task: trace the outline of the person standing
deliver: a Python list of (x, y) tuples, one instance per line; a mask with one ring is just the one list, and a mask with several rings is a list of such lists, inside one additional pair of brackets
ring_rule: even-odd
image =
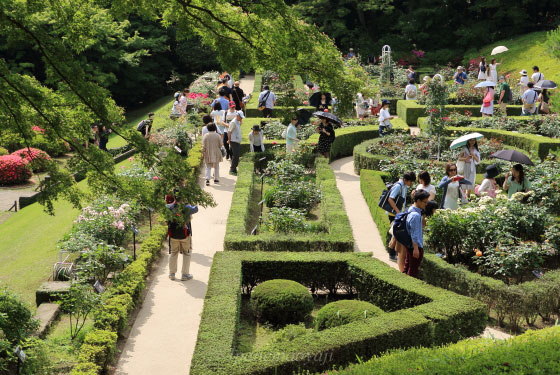
[(458, 209), (458, 199), (463, 200), (463, 194), (460, 185), (471, 184), (471, 182), (465, 179), (463, 176), (457, 175), (457, 166), (453, 163), (448, 163), (446, 166), (446, 176), (443, 177), (438, 186), (438, 188), (443, 188), (443, 193), (440, 208), (454, 210)]
[(526, 177), (523, 168), (524, 167), (520, 164), (513, 165), (511, 173), (510, 172), (506, 173), (505, 178), (503, 185), (503, 190), (508, 192), (508, 198), (511, 198), (514, 193), (521, 192), (529, 192), (532, 188), (530, 181)]
[(190, 92), (190, 91), (188, 88), (184, 88), (183, 93), (180, 98), (179, 101), (180, 102), (179, 109), (182, 115), (186, 115), (187, 111), (188, 103), (188, 96)]
[(428, 192), (429, 194), (429, 199), (430, 201), (435, 200), (436, 194), (436, 190), (435, 186), (431, 184), (431, 177), (428, 171), (421, 171), (418, 176), (418, 180), (419, 184), (417, 186), (415, 190), (417, 191), (420, 190), (424, 190)]
[[(416, 180), (416, 176), (414, 172), (410, 171), (403, 174), (402, 178), (392, 186), (387, 200), (392, 210), (392, 212), (387, 211), (388, 217), (391, 224), (393, 222), (397, 214), (404, 210), (406, 206), (406, 200), (408, 189)], [(388, 233), (389, 244), (388, 245), (389, 257), (391, 261), (397, 262), (397, 253), (395, 249), (395, 241), (391, 241), (393, 236)]]
[(533, 66), (533, 73), (531, 77), (531, 81), (532, 81), (534, 85), (536, 85), (543, 80), (544, 80), (544, 75), (539, 71), (539, 67), (537, 66)]
[(522, 110), (522, 115), (532, 115), (536, 113), (536, 103), (538, 98), (538, 94), (533, 88), (533, 82), (529, 82), (527, 85), (527, 90), (523, 93), (522, 98), (523, 107)]
[[(220, 134), (224, 134), (224, 128), (226, 128), (228, 123), (224, 123), (225, 108), (222, 108), (222, 106), (221, 102), (216, 102), (213, 109), (210, 113), (211, 118), (215, 125), (217, 125), (217, 132)], [(204, 136), (208, 131), (203, 129), (202, 136)]]
[(189, 273), (192, 250), (192, 236), (191, 215), (198, 212), (198, 206), (181, 203), (180, 198), (177, 196), (169, 203), (165, 205), (172, 212), (173, 220), (167, 221), (168, 227), (168, 235), (170, 239), (169, 275), (170, 280), (175, 280), (175, 274), (177, 270), (177, 262), (179, 253), (183, 254), (182, 269), (182, 281), (193, 279), (193, 275)]
[(241, 127), (242, 121), (245, 117), (242, 111), (237, 111), (236, 118), (232, 120), (229, 124), (228, 129), (228, 143), (229, 143), (232, 155), (231, 158), (230, 174), (236, 176), (237, 174), (237, 167), (239, 163), (240, 151), (240, 146), (242, 139)]
[(170, 118), (174, 121), (183, 116), (183, 115), (181, 111), (181, 105), (180, 101), (181, 93), (177, 92), (174, 95), (175, 100), (173, 104), (172, 109), (170, 116)]
[(317, 111), (321, 111), (328, 110), (330, 104), (326, 95), (322, 93), (321, 98), (321, 99), (317, 107), (316, 108)]
[(215, 99), (211, 106), (213, 110), (214, 108), (215, 110), (215, 103), (220, 103), (221, 105), (221, 109), (225, 111), (228, 108), (230, 100), (229, 97), (226, 97), (227, 90), (224, 87), (226, 86), (222, 86), (219, 90), (219, 98)]
[(316, 130), (320, 133), (317, 148), (318, 152), (322, 154), (325, 158), (330, 159), (330, 152), (331, 146), (335, 139), (335, 132), (333, 127), (330, 121), (326, 117), (321, 117), (319, 125)]
[(216, 132), (217, 128), (214, 123), (209, 123), (207, 126), (208, 133), (202, 137), (202, 147), (203, 159), (206, 166), (206, 186), (209, 186), (211, 175), (211, 169), (214, 168), (214, 182), (215, 184), (219, 183), (219, 164), (223, 159), (221, 149), (223, 145), (222, 136)]
[(496, 185), (495, 177), (499, 175), (499, 171), (496, 165), (492, 164), (486, 168), (486, 171), (484, 175), (484, 179), (481, 184), (475, 188), (475, 195), (481, 196), (484, 192), (488, 196), (494, 198), (496, 197), (497, 183)]
[(525, 70), (521, 70), (523, 71), (520, 71), (521, 76), (518, 84), (520, 87), (520, 91), (522, 95), (528, 88), (528, 83), (530, 82), (527, 71)]
[(238, 110), (244, 110), (245, 105), (243, 101), (243, 99), (245, 95), (244, 91), (240, 88), (240, 83), (239, 81), (235, 81), (234, 86), (232, 90), (232, 97), (235, 104), (235, 109)]
[(260, 129), (259, 125), (254, 125), (251, 132), (248, 135), (250, 147), (250, 152), (263, 152), (265, 151), (263, 131)]
[(272, 117), (272, 112), (276, 103), (276, 97), (274, 93), (270, 89), (268, 85), (264, 85), (263, 89), (258, 98), (259, 108), (263, 108), (263, 116), (267, 118)]
[(488, 68), (486, 60), (485, 56), (481, 57), (481, 61), (479, 64), (479, 69), (478, 80), (482, 80), (483, 81), (487, 80), (488, 76), (487, 75)]
[(476, 182), (476, 167), (480, 162), (480, 155), (477, 140), (473, 138), (468, 140), (462, 152), (459, 156), (458, 160), (464, 162), (464, 178), (470, 183), (464, 184), (464, 188), (466, 191), (466, 198), (468, 198), (473, 187), (472, 183)]
[(414, 84), (417, 81), (418, 77), (418, 73), (416, 72), (415, 71), (413, 66), (411, 65), (410, 64), (407, 71), (407, 75), (408, 81), (410, 81), (412, 80)]
[(299, 140), (297, 137), (297, 131), (300, 127), (299, 121), (297, 117), (293, 116), (289, 125), (286, 131), (286, 152), (289, 153), (293, 152), (296, 150)]
[(464, 85), (464, 84), (467, 79), (468, 78), (466, 73), (463, 71), (463, 67), (462, 66), (458, 66), (457, 68), (457, 72), (455, 73), (453, 77), (455, 84), (457, 84)]
[(538, 109), (538, 113), (541, 114), (549, 114), (550, 112), (550, 100), (548, 94), (548, 90), (544, 88), (539, 96), (539, 100), (540, 104)]
[(419, 268), (422, 261), (424, 252), (423, 247), (423, 211), (427, 206), (429, 199), (429, 193), (424, 190), (418, 190), (413, 198), (414, 204), (409, 208), (407, 217), (406, 218), (406, 225), (407, 231), (410, 235), (412, 240), (412, 248), (407, 249), (406, 258), (403, 273), (413, 277), (418, 278)]
[(487, 90), (485, 96), (484, 96), (482, 105), (480, 111), (483, 117), (488, 116), (493, 116), (494, 106), (493, 102), (494, 100), (494, 87), (488, 85)]
[(379, 112), (379, 137), (383, 137), (385, 133), (391, 129), (392, 127), (390, 120), (391, 120), (395, 117), (390, 115), (389, 110), (390, 101), (386, 100), (382, 100), (382, 107), (380, 111)]
[(415, 100), (417, 97), (417, 89), (414, 82), (416, 82), (412, 79), (410, 79), (407, 86), (405, 88), (405, 99), (408, 100)]
[(491, 58), (491, 62), (489, 65), (489, 72), (487, 80), (492, 81), (495, 83), (499, 82), (498, 81), (497, 66), (501, 64), (502, 63), (496, 63), (496, 59), (494, 57), (492, 60)]
[(498, 102), (500, 109), (504, 116), (507, 116), (507, 104), (511, 103), (513, 97), (511, 89), (509, 85), (505, 80), (505, 76), (501, 76), (499, 77), (500, 87), (500, 92)]
[(107, 144), (109, 139), (109, 135), (110, 135), (112, 131), (111, 129), (107, 129), (101, 122), (98, 126), (99, 145), (99, 149), (106, 151), (108, 151), (107, 148)]

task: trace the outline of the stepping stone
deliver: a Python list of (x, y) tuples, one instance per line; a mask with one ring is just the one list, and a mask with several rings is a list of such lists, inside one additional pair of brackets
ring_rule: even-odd
[(53, 303), (43, 303), (38, 306), (35, 316), (35, 319), (39, 320), (40, 324), (37, 333), (38, 336), (42, 338), (45, 336), (47, 331), (51, 325), (57, 318), (60, 312), (61, 308), (59, 304)]
[(50, 302), (57, 301), (61, 300), (62, 296), (68, 293), (71, 285), (70, 281), (49, 281), (41, 284), (39, 288), (36, 292), (36, 305), (38, 306), (46, 302)]

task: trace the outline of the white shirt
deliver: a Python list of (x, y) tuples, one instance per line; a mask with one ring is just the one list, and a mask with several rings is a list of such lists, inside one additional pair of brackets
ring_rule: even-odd
[(379, 115), (379, 122), (380, 126), (383, 126), (390, 127), (391, 125), (389, 118), (390, 116), (389, 109), (384, 109), (384, 108), (380, 110)]
[(254, 153), (254, 147), (261, 148), (259, 149), (263, 152), (265, 151), (264, 144), (264, 138), (262, 130), (257, 134), (259, 135), (255, 135), (252, 130), (248, 136), (250, 144), (250, 151)]
[[(270, 95), (268, 95), (265, 105), (266, 108), (273, 109), (276, 98), (275, 94), (270, 91)], [(266, 90), (262, 92), (261, 92), (259, 96), (258, 100), (259, 104), (265, 96), (266, 96), (269, 91), (270, 90)]]
[(526, 88), (528, 83), (529, 83), (529, 77), (527, 76), (523, 76), (521, 77), (519, 82), (521, 86)]
[(416, 188), (416, 190), (424, 190), (431, 194), (433, 193), (434, 195), (436, 194), (436, 190), (435, 186), (431, 184), (427, 186), (425, 186), (422, 184), (418, 184)]
[(212, 117), (217, 127), (217, 131), (220, 135), (224, 133), (224, 127), (222, 124), (223, 119), (225, 111), (223, 110), (213, 110), (210, 114)]
[(405, 88), (406, 98), (407, 100), (411, 100), (416, 99), (417, 95), (417, 89), (415, 85), (413, 84), (408, 84)]
[(178, 115), (178, 116), (182, 114), (180, 110), (180, 103), (177, 99), (173, 104), (172, 110), (172, 114), (174, 115)]
[(486, 178), (482, 181), (482, 182), (478, 190), (479, 194), (481, 194), (485, 192), (488, 193), (492, 190), (494, 190), (493, 187), (492, 181), (490, 179)]
[(179, 100), (179, 110), (180, 110), (182, 114), (186, 114), (186, 111), (188, 103), (187, 97), (184, 95), (182, 95)]
[(535, 84), (543, 80), (544, 80), (544, 75), (540, 72), (536, 72), (532, 74), (531, 79), (534, 84)]
[(205, 134), (209, 133), (208, 128), (207, 130), (207, 126), (203, 126), (202, 131), (202, 136), (203, 138)]
[(241, 128), (241, 124), (236, 118), (229, 123), (228, 131), (231, 135), (231, 142), (241, 143), (242, 139)]

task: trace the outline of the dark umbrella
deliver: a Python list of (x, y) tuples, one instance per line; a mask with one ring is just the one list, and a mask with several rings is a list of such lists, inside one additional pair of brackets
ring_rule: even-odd
[(537, 83), (536, 87), (543, 89), (553, 89), (557, 87), (556, 83), (554, 81), (548, 80), (544, 80)]
[(314, 86), (313, 82), (309, 81), (307, 81), (306, 84), (310, 89)]
[(532, 161), (524, 154), (518, 151), (514, 150), (502, 150), (494, 153), (489, 156), (496, 158), (504, 160), (518, 163), (528, 165), (534, 165)]
[(316, 92), (309, 98), (309, 102), (311, 106), (318, 107), (321, 103), (321, 98), (323, 94), (326, 96), (327, 105), (330, 105), (332, 100), (331, 94), (329, 93)]
[(298, 109), (296, 112), (296, 114), (298, 118), (299, 123), (302, 125), (304, 125), (308, 123), (310, 118), (312, 117), (312, 113), (311, 112), (307, 110), (302, 108), (298, 108)]
[(339, 125), (342, 125), (342, 121), (335, 115), (329, 112), (328, 112), (317, 111), (313, 113), (314, 116), (322, 118), (326, 118), (334, 122)]

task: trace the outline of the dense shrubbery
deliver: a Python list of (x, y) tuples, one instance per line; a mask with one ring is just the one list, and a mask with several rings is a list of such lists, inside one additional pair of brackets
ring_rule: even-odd
[(330, 303), (322, 307), (317, 314), (316, 322), (316, 326), (318, 330), (328, 329), (356, 321), (365, 320), (380, 315), (384, 311), (369, 302), (356, 300), (341, 300)]
[(9, 152), (6, 148), (2, 147), (0, 147), (0, 156), (8, 155), (9, 153)]
[(193, 140), (189, 137), (188, 132), (189, 126), (185, 123), (177, 121), (170, 124), (160, 131), (153, 134), (150, 138), (150, 142), (161, 147), (172, 148), (176, 146), (180, 148), (182, 152), (186, 155), (193, 145)]
[(251, 305), (257, 318), (261, 321), (268, 322), (275, 325), (281, 325), (289, 323), (297, 323), (304, 320), (311, 312), (314, 305), (313, 298), (307, 288), (300, 284), (294, 281), (281, 279), (275, 279), (264, 282), (258, 285), (251, 294)]
[(312, 181), (297, 181), (289, 184), (282, 184), (282, 183), (275, 185), (266, 191), (264, 198), (267, 207), (285, 207), (297, 209), (300, 209), (307, 213), (316, 205), (321, 201), (321, 192)]
[(16, 155), (27, 161), (34, 172), (42, 172), (45, 168), (47, 163), (50, 159), (49, 155), (43, 151), (35, 148), (24, 148), (13, 152), (12, 155)]
[(529, 134), (535, 134), (555, 138), (560, 138), (560, 118), (557, 114), (553, 114), (544, 116), (530, 116), (526, 118), (520, 119), (496, 116), (492, 117), (484, 117), (473, 121), (467, 113), (467, 115), (454, 112), (446, 119), (446, 126), (465, 127), (472, 126), (480, 128), (485, 128), (512, 131)]
[(0, 156), (0, 185), (11, 185), (23, 183), (28, 180), (32, 176), (32, 172), (28, 162), (20, 157), (16, 155), (6, 155), (4, 156)]

